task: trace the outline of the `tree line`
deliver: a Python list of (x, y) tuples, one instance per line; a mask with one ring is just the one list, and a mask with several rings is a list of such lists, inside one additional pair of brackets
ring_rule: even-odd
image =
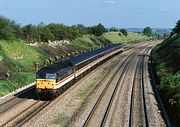
[(41, 23), (37, 25), (29, 24), (25, 26), (22, 26), (11, 20), (5, 17), (1, 16), (0, 17), (0, 39), (8, 40), (10, 39), (14, 39), (14, 38), (26, 40), (28, 42), (44, 42), (60, 40), (68, 39), (69, 40), (73, 40), (85, 34), (93, 34), (96, 36), (100, 36), (105, 32), (107, 32), (107, 29), (100, 23), (91, 27), (86, 27), (80, 24), (76, 25), (69, 26), (62, 24), (51, 23), (47, 25)]
[[(74, 25), (68, 26), (63, 24), (51, 23), (46, 25), (42, 23), (40, 23), (37, 25), (30, 24), (23, 26), (22, 26), (14, 21), (7, 18), (3, 16), (0, 16), (0, 39), (2, 39), (7, 40), (16, 38), (17, 39), (22, 39), (26, 41), (31, 43), (36, 42), (44, 42), (62, 40), (66, 39), (69, 40), (73, 40), (85, 34), (92, 34), (96, 36), (100, 36), (104, 33), (109, 31), (120, 32), (122, 32), (119, 34), (121, 37), (121, 33), (125, 36), (129, 35), (128, 34), (127, 30), (123, 28), (122, 29), (118, 29), (115, 27), (111, 27), (110, 29), (106, 29), (100, 22), (98, 25), (90, 26), (92, 27), (87, 27), (81, 24)], [(145, 35), (149, 37), (152, 36), (152, 30), (150, 27), (146, 27), (143, 32), (144, 34)]]

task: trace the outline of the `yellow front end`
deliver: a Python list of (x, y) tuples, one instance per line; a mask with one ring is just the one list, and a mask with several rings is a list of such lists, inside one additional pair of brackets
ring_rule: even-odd
[(37, 79), (36, 82), (36, 88), (39, 89), (56, 89), (56, 80), (54, 79)]

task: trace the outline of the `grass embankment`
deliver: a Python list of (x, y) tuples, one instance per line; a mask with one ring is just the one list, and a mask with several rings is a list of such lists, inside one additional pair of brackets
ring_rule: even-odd
[[(118, 43), (127, 44), (127, 43), (140, 41), (147, 40), (148, 38), (139, 34), (133, 33), (128, 33), (127, 37), (121, 34), (119, 36), (119, 32), (109, 32), (104, 34), (100, 37), (96, 37), (93, 35), (84, 35), (81, 37), (73, 41), (62, 41), (58, 43), (40, 44), (39, 44), (32, 46), (27, 45), (24, 41), (19, 40), (9, 41), (5, 41), (1, 40), (0, 43), (0, 96), (6, 95), (14, 90), (19, 88), (32, 82), (35, 80), (35, 68), (34, 64), (35, 62), (39, 62), (41, 66), (45, 66), (45, 59), (51, 59), (51, 61), (56, 62), (58, 61), (54, 59), (56, 55), (59, 59), (61, 55), (67, 55), (65, 54), (70, 53), (73, 51), (77, 51), (82, 50), (86, 51), (90, 50), (90, 48), (96, 49), (100, 47), (101, 46), (111, 43)], [(9, 78), (7, 75), (9, 75), (10, 74)]]
[(149, 40), (150, 39), (146, 36), (141, 35), (141, 34), (129, 32), (127, 37), (126, 35), (125, 37), (122, 33), (116, 32), (106, 32), (108, 33), (104, 33), (103, 36), (103, 37), (113, 43), (123, 43), (121, 44), (126, 45), (134, 43), (145, 40)]
[[(27, 84), (31, 82), (35, 79), (34, 68), (34, 62), (38, 61), (42, 63), (42, 61), (45, 57), (36, 50), (33, 48), (25, 44), (24, 41), (16, 40), (18, 41), (0, 41), (0, 58), (1, 56), (0, 63), (0, 78), (1, 76), (0, 85), (0, 96), (4, 95), (14, 90)], [(10, 76), (7, 80), (6, 77), (7, 73), (11, 74), (10, 75)]]
[(153, 58), (157, 75), (159, 85), (158, 87), (165, 102), (170, 108), (169, 108), (171, 112), (175, 117), (176, 118), (180, 118), (180, 35), (175, 35), (170, 38), (169, 38), (157, 46), (153, 51)]

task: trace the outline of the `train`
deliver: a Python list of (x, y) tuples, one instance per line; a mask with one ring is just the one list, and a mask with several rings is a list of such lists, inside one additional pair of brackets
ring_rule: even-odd
[(54, 64), (49, 65), (38, 70), (36, 74), (36, 92), (38, 97), (41, 98), (47, 97), (54, 98), (58, 96), (60, 94), (70, 85), (67, 84), (72, 84), (71, 82), (77, 81), (76, 80), (80, 77), (90, 70), (91, 70), (101, 64), (108, 59), (123, 51), (123, 46), (119, 44), (112, 44), (102, 48), (85, 53), (71, 58), (67, 60), (61, 61)]

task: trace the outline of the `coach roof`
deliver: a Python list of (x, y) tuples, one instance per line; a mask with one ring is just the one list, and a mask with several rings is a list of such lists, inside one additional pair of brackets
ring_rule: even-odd
[(107, 46), (100, 49), (89, 52), (78, 56), (74, 57), (68, 60), (73, 64), (74, 65), (75, 65), (85, 60), (98, 54), (109, 49), (113, 48), (117, 46), (121, 46), (119, 45), (114, 45), (116, 44), (108, 46)]
[(53, 64), (47, 66), (39, 70), (37, 73), (55, 73), (60, 72), (68, 68), (73, 66), (68, 60), (67, 61), (63, 61)]
[(70, 60), (63, 61), (57, 62), (59, 63), (52, 64), (40, 69), (37, 73), (37, 74), (40, 73), (38, 74), (43, 73), (53, 73), (62, 72), (67, 69), (83, 61), (96, 55), (102, 53), (102, 52), (115, 47), (121, 47), (121, 45), (113, 44), (114, 45), (107, 46), (100, 49), (89, 52), (81, 55), (77, 56), (74, 57), (69, 59)]

